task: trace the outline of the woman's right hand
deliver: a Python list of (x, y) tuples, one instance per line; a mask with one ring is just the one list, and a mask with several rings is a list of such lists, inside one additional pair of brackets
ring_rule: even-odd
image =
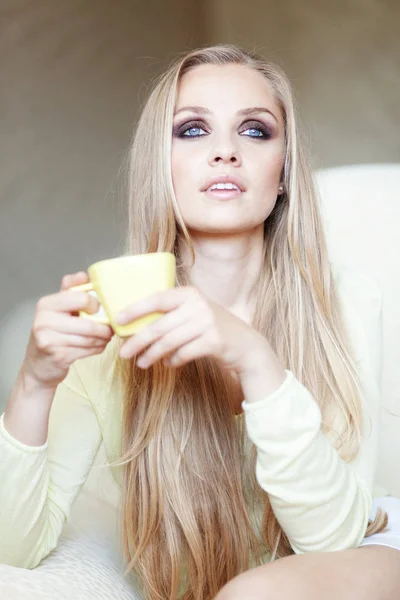
[(70, 367), (76, 360), (93, 355), (102, 353), (113, 335), (112, 327), (87, 319), (79, 318), (78, 313), (82, 310), (93, 314), (100, 308), (97, 300), (87, 292), (68, 290), (73, 286), (82, 284), (88, 281), (87, 273), (81, 272), (71, 275), (65, 275), (62, 280), (60, 291), (55, 294), (43, 297), (38, 302), (31, 333), (22, 367), (23, 376), (37, 387), (54, 391), (57, 386), (67, 375)]

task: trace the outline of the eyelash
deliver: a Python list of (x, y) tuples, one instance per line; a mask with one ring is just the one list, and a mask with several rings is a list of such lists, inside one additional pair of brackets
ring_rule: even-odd
[[(174, 128), (174, 136), (183, 139), (197, 139), (208, 134), (192, 135), (194, 136), (184, 135), (184, 134), (191, 129), (201, 129), (207, 132), (207, 128), (203, 122), (199, 121), (191, 121), (183, 124)], [(246, 124), (246, 128), (241, 130), (242, 132), (250, 129), (260, 131), (262, 134), (262, 136), (252, 136), (248, 135), (244, 136), (254, 139), (263, 140), (269, 140), (272, 136), (272, 132), (269, 128), (257, 121), (249, 121), (240, 126), (242, 127)]]

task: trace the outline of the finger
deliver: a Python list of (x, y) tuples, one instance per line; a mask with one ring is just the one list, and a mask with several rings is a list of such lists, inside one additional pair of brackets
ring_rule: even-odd
[(142, 316), (152, 312), (168, 312), (175, 309), (186, 301), (197, 299), (197, 293), (194, 288), (186, 287), (178, 287), (163, 291), (140, 300), (132, 305), (127, 307), (117, 315), (116, 322), (122, 325), (133, 321)]
[[(163, 357), (168, 355), (172, 352), (175, 352), (179, 347), (200, 336), (205, 331), (201, 323), (192, 321), (191, 323), (185, 323), (179, 327), (172, 330), (149, 347), (147, 351), (143, 354), (142, 354), (137, 362), (137, 365), (142, 368), (147, 368)], [(121, 348), (123, 352), (122, 356), (126, 358), (125, 353), (129, 351)]]
[(69, 334), (60, 334), (57, 338), (57, 345), (64, 347), (75, 348), (105, 348), (109, 340), (102, 339), (94, 337), (84, 337), (79, 335)]
[(66, 354), (66, 359), (69, 364), (73, 364), (75, 361), (91, 356), (101, 354), (104, 352), (104, 347), (100, 346), (99, 347), (93, 346), (89, 348), (69, 347)]
[(89, 319), (74, 317), (61, 313), (56, 313), (49, 311), (47, 311), (42, 313), (42, 314), (37, 325), (43, 328), (48, 328), (58, 332), (108, 340), (113, 336), (113, 331), (111, 327), (107, 325), (99, 323)]
[(60, 353), (64, 354), (67, 349), (71, 347), (80, 348), (100, 347), (104, 348), (107, 344), (109, 340), (92, 337), (88, 336), (86, 337), (70, 334), (65, 334), (50, 330), (40, 330), (34, 335), (34, 339), (37, 349), (47, 355), (52, 356), (57, 355)]
[(210, 350), (209, 346), (206, 342), (204, 336), (200, 336), (187, 344), (181, 347), (172, 355), (164, 360), (164, 365), (171, 367), (179, 367), (191, 361), (204, 356), (208, 356), (213, 354)]
[(139, 354), (146, 348), (157, 340), (164, 336), (171, 331), (184, 324), (188, 324), (191, 319), (191, 313), (182, 306), (177, 309), (159, 318), (151, 324), (147, 326), (133, 336), (125, 343), (126, 347), (126, 351), (129, 356)]
[(60, 290), (65, 290), (75, 285), (80, 285), (88, 282), (89, 280), (87, 273), (83, 271), (72, 274), (68, 274), (64, 275), (62, 279), (61, 284)]
[(96, 298), (83, 291), (66, 290), (41, 298), (38, 303), (38, 309), (59, 312), (76, 312), (80, 311), (93, 312), (97, 312), (100, 305)]

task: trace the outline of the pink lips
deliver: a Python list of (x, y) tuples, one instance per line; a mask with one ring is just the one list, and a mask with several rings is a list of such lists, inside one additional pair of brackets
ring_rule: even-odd
[[(220, 175), (209, 179), (206, 183), (202, 189), (202, 191), (206, 193), (207, 196), (220, 199), (225, 200), (233, 199), (238, 197), (245, 191), (246, 191), (243, 183), (238, 177), (229, 175)], [(236, 187), (232, 189), (217, 189), (215, 186), (213, 190), (210, 188), (218, 184), (231, 184)]]

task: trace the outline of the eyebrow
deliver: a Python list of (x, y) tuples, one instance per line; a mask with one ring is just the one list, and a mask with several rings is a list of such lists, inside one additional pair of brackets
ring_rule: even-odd
[[(257, 106), (239, 110), (236, 114), (239, 116), (248, 116), (255, 113), (259, 113), (264, 112), (270, 114), (274, 118), (277, 123), (278, 119), (272, 111), (265, 107), (260, 107)], [(176, 111), (174, 116), (175, 116), (184, 111), (193, 112), (197, 114), (212, 114), (212, 111), (204, 107), (198, 106), (185, 106)]]

